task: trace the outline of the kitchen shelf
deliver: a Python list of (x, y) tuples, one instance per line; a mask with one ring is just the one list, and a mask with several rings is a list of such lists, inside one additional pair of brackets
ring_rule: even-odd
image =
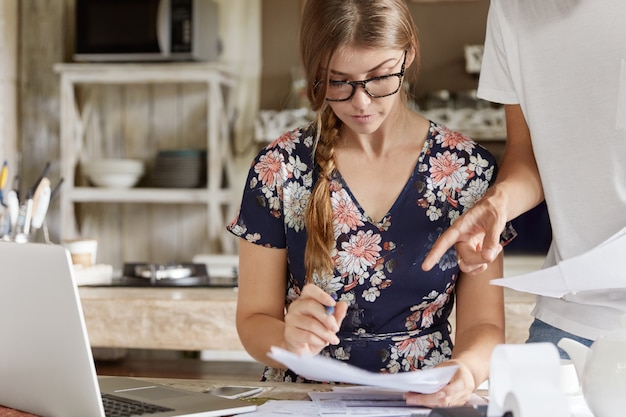
[[(145, 203), (176, 204), (207, 204), (209, 201), (209, 195), (206, 189), (175, 189), (153, 188), (139, 188), (121, 189), (109, 188), (103, 189), (92, 187), (75, 187), (68, 191), (68, 198), (75, 203), (97, 202), (110, 203)], [(211, 193), (211, 199), (216, 199), (223, 203), (228, 203), (232, 197), (232, 191), (223, 189)]]
[[(78, 203), (133, 203), (156, 204), (206, 204), (207, 228), (207, 241), (217, 241), (221, 253), (236, 253), (235, 241), (225, 229), (225, 224), (236, 215), (231, 189), (223, 184), (232, 184), (235, 173), (230, 144), (230, 122), (236, 112), (232, 105), (231, 95), (236, 85), (235, 79), (223, 63), (184, 62), (183, 63), (58, 63), (53, 68), (60, 75), (61, 109), (60, 129), (61, 133), (61, 172), (66, 184), (59, 196), (60, 208), (60, 227), (61, 239), (72, 238), (79, 235), (79, 227), (74, 206)], [(206, 126), (207, 182), (205, 187), (192, 189), (144, 188), (117, 189), (113, 188), (86, 187), (76, 175), (76, 170), (85, 155), (86, 140), (85, 127), (88, 118), (93, 109), (88, 101), (78, 93), (78, 87), (92, 85), (105, 85), (154, 84), (156, 83), (172, 83), (176, 84), (197, 83), (206, 85)]]

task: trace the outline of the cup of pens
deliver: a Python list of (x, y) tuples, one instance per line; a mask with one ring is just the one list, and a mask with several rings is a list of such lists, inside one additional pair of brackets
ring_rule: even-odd
[(61, 179), (53, 190), (48, 175), (51, 163), (47, 163), (41, 175), (27, 191), (25, 195), (21, 198), (19, 188), (19, 176), (15, 176), (13, 188), (5, 192), (5, 186), (9, 174), (6, 160), (0, 173), (0, 202), (2, 206), (2, 211), (0, 219), (0, 236), (5, 240), (21, 243), (36, 239), (38, 229), (43, 229), (45, 241), (49, 243), (45, 219), (51, 199), (56, 195), (64, 179)]

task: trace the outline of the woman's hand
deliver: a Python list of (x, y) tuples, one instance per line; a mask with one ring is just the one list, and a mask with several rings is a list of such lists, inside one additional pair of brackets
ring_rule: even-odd
[[(330, 295), (314, 284), (305, 285), (299, 298), (291, 303), (285, 316), (285, 327), (284, 336), (286, 344), (288, 350), (298, 354), (317, 354), (324, 348), (330, 344), (339, 344), (339, 339), (336, 334), (339, 330), (347, 310), (347, 304), (343, 302), (336, 302)], [(332, 307), (335, 311), (328, 315), (326, 307)]]
[(407, 405), (413, 406), (438, 407), (442, 407), (461, 406), (467, 403), (476, 388), (474, 378), (469, 368), (462, 363), (454, 360), (450, 360), (438, 365), (443, 366), (457, 365), (459, 368), (449, 383), (439, 391), (431, 394), (424, 394), (409, 392), (405, 394), (405, 398)]

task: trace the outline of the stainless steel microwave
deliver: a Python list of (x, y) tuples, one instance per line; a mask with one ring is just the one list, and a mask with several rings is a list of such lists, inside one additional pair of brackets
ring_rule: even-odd
[(218, 33), (218, 5), (212, 0), (76, 0), (74, 61), (129, 61), (213, 61), (218, 59), (221, 48)]

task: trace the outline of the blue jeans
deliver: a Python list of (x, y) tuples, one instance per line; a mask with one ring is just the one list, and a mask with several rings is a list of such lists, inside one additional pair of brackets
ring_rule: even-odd
[[(529, 329), (529, 337), (526, 343), (550, 342), (556, 346), (560, 339), (567, 338), (577, 341), (589, 347), (593, 342), (593, 340), (583, 338), (564, 331), (539, 320), (535, 318)], [(561, 359), (569, 359), (568, 354), (563, 350), (557, 346)]]

